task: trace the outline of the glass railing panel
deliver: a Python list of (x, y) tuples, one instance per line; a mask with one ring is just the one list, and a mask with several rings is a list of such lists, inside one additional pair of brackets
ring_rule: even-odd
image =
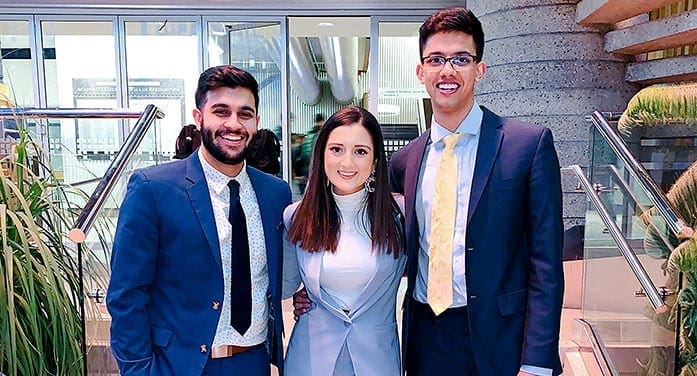
[(86, 295), (90, 298), (85, 302), (86, 312), (86, 338), (88, 357), (88, 375), (94, 375), (119, 374), (111, 353), (109, 341), (109, 328), (111, 321), (104, 301), (110, 275), (109, 268), (113, 238), (121, 204), (126, 191), (128, 180), (134, 171), (154, 165), (169, 162), (163, 156), (159, 147), (155, 141), (159, 120), (146, 132), (141, 143), (129, 159), (122, 174), (118, 178), (112, 190), (106, 198), (104, 205), (97, 213), (92, 229), (88, 231), (84, 245), (91, 251), (84, 253), (85, 274), (83, 284)]
[[(592, 325), (597, 335), (601, 339), (612, 366), (621, 374), (667, 375), (673, 374), (675, 354), (675, 323), (668, 320), (670, 312), (657, 314), (654, 307), (644, 295), (636, 292), (643, 291), (640, 282), (613, 238), (599, 212), (589, 203), (586, 218), (584, 254), (584, 285), (581, 312), (582, 318)], [(662, 266), (666, 260), (653, 257), (642, 250), (637, 257), (652, 281), (660, 285), (668, 284), (669, 276), (663, 274)], [(611, 204), (615, 203), (621, 199), (607, 196), (621, 195), (615, 190), (602, 193), (602, 201)], [(630, 247), (640, 249), (641, 241), (639, 237), (627, 240)], [(641, 227), (635, 220), (629, 224), (637, 234), (642, 231)]]
[[(626, 165), (614, 152), (594, 127), (591, 139), (591, 164), (589, 170), (589, 178), (614, 221), (650, 276), (652, 283), (657, 287), (675, 287), (666, 285), (665, 267), (667, 258), (673, 248), (675, 235), (663, 216), (656, 210), (648, 192)], [(586, 222), (586, 245), (592, 247), (592, 251), (585, 254), (586, 259), (606, 257), (602, 250), (608, 248), (608, 256), (617, 245), (612, 239), (594, 239), (589, 237), (594, 229)]]

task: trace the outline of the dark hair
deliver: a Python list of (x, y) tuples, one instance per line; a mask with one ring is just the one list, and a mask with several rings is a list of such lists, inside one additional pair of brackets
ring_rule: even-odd
[(255, 102), (255, 108), (258, 108), (259, 99), (258, 88), (258, 84), (256, 80), (250, 73), (246, 71), (231, 65), (222, 65), (220, 66), (212, 67), (205, 70), (199, 77), (197, 89), (195, 95), (196, 107), (200, 110), (205, 106), (207, 92), (216, 89), (225, 87), (230, 88), (235, 88), (240, 87), (249, 89), (253, 94)]
[(259, 129), (254, 135), (247, 149), (246, 155), (246, 159), (249, 165), (269, 174), (276, 175), (281, 171), (280, 159), (281, 147), (278, 138), (274, 132), (268, 129)]
[(477, 57), (477, 61), (482, 61), (484, 46), (484, 34), (481, 23), (473, 13), (469, 9), (459, 6), (439, 10), (433, 14), (423, 23), (419, 29), (419, 38), (420, 58), (423, 57), (423, 50), (428, 38), (437, 33), (446, 32), (462, 32), (472, 36), (475, 44)]
[(373, 249), (380, 253), (383, 249), (389, 254), (393, 252), (396, 258), (399, 254), (403, 236), (400, 211), (390, 192), (388, 181), (387, 161), (380, 126), (376, 118), (365, 109), (355, 106), (348, 106), (334, 113), (320, 129), (313, 152), (308, 184), (304, 196), (293, 217), (289, 231), (289, 238), (291, 242), (300, 244), (303, 249), (310, 251), (327, 251), (336, 252), (340, 228), (340, 215), (330, 188), (327, 183), (328, 179), (324, 167), (324, 155), (330, 133), (338, 127), (358, 123), (367, 130), (373, 143), (375, 163), (375, 173), (374, 192), (370, 193), (363, 209), (367, 214), (370, 226), (368, 230), (372, 240)]
[(192, 124), (189, 124), (182, 127), (175, 143), (175, 152), (174, 159), (184, 159), (194, 152), (201, 144), (201, 135), (196, 125)]
[(325, 119), (323, 114), (321, 113), (317, 113), (315, 116), (315, 122), (324, 122)]

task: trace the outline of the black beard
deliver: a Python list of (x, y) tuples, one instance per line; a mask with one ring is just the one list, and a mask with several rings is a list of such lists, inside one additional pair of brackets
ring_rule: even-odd
[(242, 151), (236, 155), (230, 155), (221, 148), (217, 146), (214, 142), (215, 137), (212, 130), (205, 128), (203, 121), (201, 122), (201, 134), (202, 142), (206, 149), (215, 159), (224, 164), (231, 165), (236, 165), (242, 163), (245, 159), (248, 153), (248, 149), (246, 143)]

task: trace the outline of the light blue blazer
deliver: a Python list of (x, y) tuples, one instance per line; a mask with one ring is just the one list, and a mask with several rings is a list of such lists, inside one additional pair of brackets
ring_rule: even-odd
[[(312, 302), (312, 309), (307, 313), (300, 316), (293, 329), (285, 360), (285, 375), (292, 376), (298, 375), (309, 376), (332, 375), (337, 357), (346, 342), (352, 359), (356, 376), (369, 375), (399, 376), (401, 372), (399, 343), (395, 313), (396, 296), (407, 258), (402, 254), (396, 260), (392, 254), (381, 253), (377, 258), (377, 271), (359, 297), (352, 312), (347, 316), (326, 292), (320, 288), (320, 274), (323, 252), (309, 252), (289, 242), (286, 231), (284, 240), (283, 275), (283, 298), (289, 298), (299, 287), (302, 281)], [(285, 209), (283, 218), (287, 230), (298, 203), (294, 203)]]

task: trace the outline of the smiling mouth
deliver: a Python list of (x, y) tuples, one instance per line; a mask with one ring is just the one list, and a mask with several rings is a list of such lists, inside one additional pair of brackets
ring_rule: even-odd
[(218, 136), (225, 141), (230, 142), (238, 142), (243, 141), (247, 138), (243, 135), (241, 134), (237, 134), (229, 133), (227, 134), (223, 134)]
[(447, 93), (452, 93), (456, 91), (460, 86), (459, 84), (451, 83), (440, 83), (435, 86), (442, 92)]
[(356, 176), (357, 174), (357, 172), (347, 172), (337, 171), (338, 175), (345, 178), (352, 178)]

